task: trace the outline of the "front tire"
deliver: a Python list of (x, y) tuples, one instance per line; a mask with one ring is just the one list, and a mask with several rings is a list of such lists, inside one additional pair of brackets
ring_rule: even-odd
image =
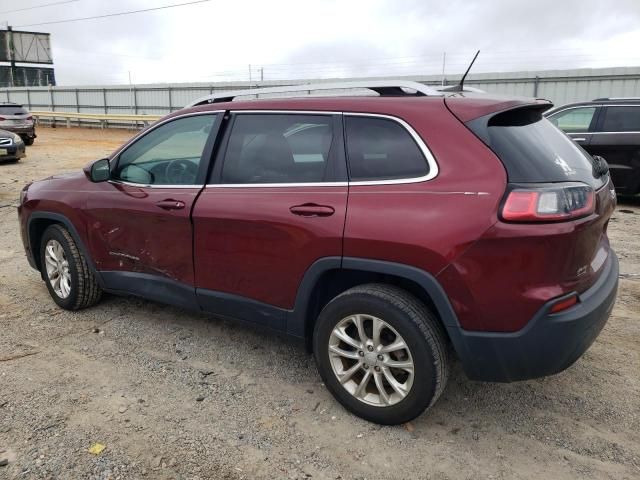
[(69, 231), (62, 226), (56, 224), (48, 227), (45, 231), (41, 240), (40, 255), (42, 274), (49, 293), (55, 302), (61, 307), (68, 310), (78, 310), (94, 305), (100, 300), (102, 292), (83, 254), (79, 249)]
[(352, 288), (339, 295), (326, 305), (319, 316), (314, 329), (314, 353), (319, 372), (329, 390), (346, 409), (365, 419), (379, 424), (392, 425), (404, 423), (414, 419), (435, 403), (445, 387), (449, 370), (448, 351), (444, 332), (439, 322), (422, 302), (404, 290), (390, 285), (369, 284)]

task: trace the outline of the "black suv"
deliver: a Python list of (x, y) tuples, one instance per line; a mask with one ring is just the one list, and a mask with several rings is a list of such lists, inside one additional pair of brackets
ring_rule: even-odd
[(618, 193), (631, 195), (640, 193), (640, 98), (599, 98), (592, 101), (569, 104), (554, 108), (545, 113), (547, 118), (566, 133), (590, 154), (602, 156), (608, 163), (614, 185)]

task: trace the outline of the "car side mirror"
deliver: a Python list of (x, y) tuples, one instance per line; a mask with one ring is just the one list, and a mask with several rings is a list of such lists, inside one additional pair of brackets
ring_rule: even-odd
[(92, 165), (91, 164), (89, 177), (91, 181), (97, 183), (106, 181), (110, 179), (110, 167), (109, 160), (106, 158), (95, 161)]

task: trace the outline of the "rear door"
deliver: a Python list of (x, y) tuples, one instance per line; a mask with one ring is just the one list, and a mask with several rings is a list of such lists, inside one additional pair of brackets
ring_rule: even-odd
[(614, 185), (619, 192), (633, 194), (640, 192), (640, 105), (610, 105), (603, 108), (602, 115), (592, 136), (589, 148), (590, 153), (604, 157), (608, 163)]
[(339, 267), (348, 191), (339, 115), (320, 112), (236, 112), (229, 115), (210, 181), (201, 194), (193, 210), (195, 261), (195, 275), (198, 299), (203, 309), (241, 317), (279, 329), (285, 329), (285, 311), (293, 308), (297, 291), (306, 270), (318, 259), (331, 257)]
[(221, 120), (221, 114), (209, 112), (203, 114), (193, 114), (174, 118), (148, 131), (129, 145), (112, 160), (112, 181), (94, 184), (96, 189), (87, 196), (88, 233), (95, 262), (109, 288), (139, 294), (166, 302), (191, 307), (196, 306), (194, 284), (191, 213), (195, 199), (203, 187), (217, 129)]

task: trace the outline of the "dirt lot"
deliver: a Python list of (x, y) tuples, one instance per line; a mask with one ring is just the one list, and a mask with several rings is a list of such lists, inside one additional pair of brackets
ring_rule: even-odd
[[(21, 245), (14, 205), (22, 184), (54, 173), (73, 170), (110, 152), (133, 132), (42, 128), (34, 146), (28, 148), (28, 158), (16, 164), (0, 164), (0, 460), (9, 459), (8, 466), (0, 466), (0, 478), (152, 478), (157, 479), (350, 478), (509, 479), (536, 478), (587, 478), (640, 479), (640, 200), (622, 200), (610, 225), (610, 236), (621, 261), (621, 279), (618, 300), (611, 319), (596, 343), (576, 365), (556, 377), (513, 384), (487, 384), (468, 381), (457, 364), (444, 395), (430, 412), (404, 427), (380, 427), (355, 418), (340, 407), (321, 384), (311, 357), (297, 344), (247, 326), (135, 299), (109, 297), (92, 309), (72, 314), (55, 307), (37, 273), (28, 267)], [(98, 457), (87, 452), (95, 441), (107, 446)]]

